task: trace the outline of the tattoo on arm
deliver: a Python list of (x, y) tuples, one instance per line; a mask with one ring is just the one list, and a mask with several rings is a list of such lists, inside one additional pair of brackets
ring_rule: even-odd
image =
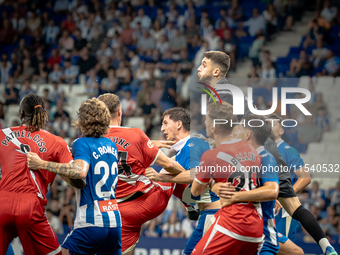
[(64, 176), (71, 178), (76, 178), (74, 179), (80, 178), (80, 174), (83, 170), (82, 167), (75, 163), (70, 163), (66, 164), (51, 162), (45, 162), (43, 165), (43, 169), (45, 169), (50, 172)]

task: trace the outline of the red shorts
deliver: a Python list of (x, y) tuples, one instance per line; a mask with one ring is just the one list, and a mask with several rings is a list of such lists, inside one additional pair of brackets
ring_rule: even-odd
[(137, 242), (139, 238), (141, 227), (144, 223), (155, 218), (161, 214), (166, 208), (169, 200), (173, 192), (173, 190), (176, 185), (173, 183), (154, 183), (155, 187), (148, 192), (144, 194), (140, 197), (133, 200), (127, 202), (123, 202), (119, 203), (119, 210), (121, 214), (122, 222), (122, 252), (134, 246)]
[[(215, 214), (216, 219), (214, 223), (203, 237), (196, 246), (191, 254), (198, 255), (198, 254), (211, 255), (225, 254), (242, 255), (248, 254), (250, 255), (255, 254), (259, 246), (263, 239), (262, 237), (263, 229), (263, 223), (255, 210), (244, 221), (245, 224), (239, 222), (238, 227), (242, 229), (242, 233), (235, 233), (229, 230), (231, 227), (232, 218), (227, 218), (223, 217), (223, 213), (221, 210)], [(238, 212), (239, 215), (243, 212)]]
[(44, 208), (41, 204), (38, 197), (33, 194), (17, 194), (6, 192), (0, 192), (0, 255), (5, 255), (10, 243), (15, 237), (19, 236), (25, 254), (28, 255), (62, 254), (57, 238), (46, 218), (44, 211)]

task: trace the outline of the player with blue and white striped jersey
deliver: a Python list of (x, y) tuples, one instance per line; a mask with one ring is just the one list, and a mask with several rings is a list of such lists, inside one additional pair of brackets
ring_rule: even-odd
[[(89, 99), (80, 106), (78, 113), (78, 122), (76, 123), (84, 137), (75, 140), (72, 147), (72, 151), (74, 159), (73, 163), (64, 164), (42, 161), (37, 155), (35, 158), (37, 166), (32, 169), (44, 169), (51, 172), (74, 179), (85, 179), (87, 185), (82, 189), (76, 189), (76, 213), (73, 230), (66, 238), (62, 246), (63, 254), (86, 254), (109, 255), (118, 255), (122, 254), (121, 235), (121, 218), (115, 195), (118, 179), (118, 151), (115, 143), (103, 136), (108, 130), (110, 122), (110, 114), (105, 104), (97, 99)], [(32, 165), (34, 160), (28, 157), (28, 163)], [(76, 181), (72, 179), (71, 184)]]
[[(263, 232), (264, 236), (264, 240), (263, 245), (259, 251), (259, 254), (262, 255), (277, 254), (279, 250), (279, 244), (277, 238), (277, 233), (275, 223), (275, 216), (274, 212), (275, 200), (271, 200), (273, 201), (261, 202), (263, 218), (263, 224), (264, 228)], [(279, 184), (279, 178), (278, 174), (277, 163), (275, 159), (272, 154), (265, 150), (263, 146), (257, 147), (257, 152), (260, 154), (261, 158), (260, 180), (261, 186), (264, 186), (266, 182), (275, 182)]]
[(184, 190), (181, 201), (185, 204), (193, 206), (197, 204), (200, 212), (200, 217), (196, 228), (187, 243), (183, 254), (190, 254), (196, 245), (214, 221), (214, 215), (220, 208), (219, 197), (215, 194), (207, 187), (201, 195), (197, 197), (191, 196), (191, 187), (193, 179), (190, 175), (190, 170), (194, 170), (199, 165), (202, 154), (211, 148), (209, 143), (203, 135), (190, 135), (190, 114), (186, 109), (175, 107), (164, 112), (163, 117), (163, 121), (161, 129), (164, 133), (168, 140), (177, 142), (172, 147), (176, 152), (175, 159), (186, 171), (176, 175), (161, 174), (149, 169), (148, 170), (146, 176), (153, 180), (164, 182), (172, 182), (180, 184), (187, 183), (189, 184)]

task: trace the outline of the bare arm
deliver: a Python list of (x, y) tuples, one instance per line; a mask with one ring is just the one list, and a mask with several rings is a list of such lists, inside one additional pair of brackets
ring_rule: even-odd
[(293, 187), (296, 194), (300, 194), (305, 188), (306, 186), (310, 184), (311, 180), (310, 174), (309, 173), (307, 169), (306, 170), (305, 166), (304, 166), (295, 171), (295, 172), (298, 177), (298, 179), (296, 183), (295, 183)]
[(179, 163), (174, 160), (169, 158), (161, 151), (160, 151), (156, 160), (155, 163), (159, 165), (169, 172), (173, 174), (177, 174), (181, 172), (185, 171), (185, 170)]
[(190, 177), (190, 173), (192, 170), (194, 174), (195, 170), (195, 169), (188, 170), (180, 173), (178, 174), (174, 174), (160, 173), (156, 172), (153, 168), (147, 168), (146, 171), (146, 175), (150, 180), (162, 182), (166, 182), (182, 184), (192, 183), (194, 178), (192, 178)]
[(208, 183), (204, 183), (200, 182), (196, 179), (195, 178), (192, 184), (191, 193), (191, 194), (196, 197), (202, 194), (206, 187), (207, 187)]
[(269, 181), (264, 183), (264, 185), (260, 187), (250, 191), (246, 191), (236, 192), (232, 199), (233, 202), (260, 202), (274, 200), (277, 198), (279, 190), (279, 185), (277, 182)]
[(68, 177), (74, 179), (82, 179), (86, 177), (89, 169), (89, 166), (87, 162), (83, 160), (75, 160), (74, 162), (70, 163), (58, 163), (45, 161), (40, 158), (36, 153), (29, 152), (28, 154), (27, 152), (27, 164), (29, 168), (33, 170), (42, 169), (53, 173), (58, 174), (61, 176)]

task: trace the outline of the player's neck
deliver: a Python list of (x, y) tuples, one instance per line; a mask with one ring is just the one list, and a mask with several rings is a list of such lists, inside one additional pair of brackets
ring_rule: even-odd
[(252, 140), (247, 141), (256, 149), (260, 147), (262, 145), (260, 145), (254, 141)]
[(178, 134), (176, 138), (176, 142), (180, 141), (180, 140), (184, 139), (190, 135), (190, 132), (182, 132)]
[(211, 87), (215, 88), (216, 83), (222, 79), (226, 77), (214, 77), (212, 78), (210, 84), (211, 82), (210, 86), (211, 84)]
[(233, 134), (225, 135), (215, 134), (214, 136), (216, 147), (220, 145), (224, 142), (230, 141), (234, 139), (236, 139), (231, 135)]
[(276, 142), (282, 138), (279, 136), (275, 139), (275, 143)]
[(110, 126), (120, 126), (121, 122), (120, 119), (118, 119), (114, 118), (116, 119), (111, 119), (110, 122)]

